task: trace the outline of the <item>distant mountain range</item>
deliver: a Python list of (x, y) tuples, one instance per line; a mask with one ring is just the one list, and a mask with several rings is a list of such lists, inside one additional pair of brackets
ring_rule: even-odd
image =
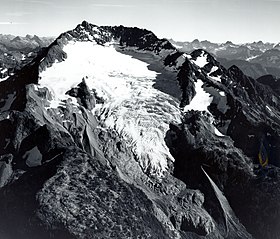
[(24, 37), (10, 35), (6, 35), (0, 34), (0, 80), (9, 76), (19, 69), (24, 65), (28, 63), (35, 57), (37, 52), (42, 48), (50, 45), (54, 38), (50, 37), (39, 37), (35, 35), (27, 35)]
[(261, 41), (257, 42), (242, 44), (235, 44), (230, 41), (221, 44), (215, 43), (208, 41), (199, 41), (197, 39), (191, 42), (181, 42), (170, 40), (172, 44), (182, 51), (189, 53), (197, 49), (203, 49), (217, 57), (221, 64), (228, 68), (234, 65), (238, 66), (246, 75), (256, 78), (266, 75), (270, 74), (275, 76), (280, 77), (280, 43), (276, 44), (270, 43), (265, 43)]
[[(191, 42), (185, 42), (175, 41), (171, 39), (170, 41), (174, 46), (182, 51), (189, 53), (197, 49), (203, 49), (215, 56), (220, 63), (228, 69), (229, 68), (234, 65), (238, 66), (245, 74), (256, 79), (266, 75), (271, 75), (280, 78), (280, 43), (276, 44), (270, 43), (265, 43), (261, 41), (257, 42), (242, 44), (235, 44), (229, 40), (225, 43), (215, 43), (205, 40), (203, 41), (195, 40)], [(37, 54), (40, 49), (48, 46), (54, 41), (54, 37), (39, 37), (35, 35), (26, 35), (25, 37), (10, 35), (6, 35), (0, 34), (0, 80), (5, 79), (26, 64), (30, 62)]]

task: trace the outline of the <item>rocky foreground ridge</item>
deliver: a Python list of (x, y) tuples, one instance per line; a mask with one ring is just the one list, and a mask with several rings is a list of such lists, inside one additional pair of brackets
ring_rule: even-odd
[(0, 84), (0, 125), (1, 130), (0, 147), (0, 237), (9, 239), (32, 238), (202, 238), (280, 238), (279, 209), (280, 184), (279, 171), (280, 123), (279, 94), (268, 83), (264, 84), (244, 75), (240, 69), (234, 66), (227, 70), (212, 56), (203, 50), (196, 50), (190, 54), (178, 51), (168, 40), (157, 38), (152, 32), (137, 28), (96, 26), (84, 21), (73, 30), (63, 33), (48, 47), (41, 50), (35, 59)]

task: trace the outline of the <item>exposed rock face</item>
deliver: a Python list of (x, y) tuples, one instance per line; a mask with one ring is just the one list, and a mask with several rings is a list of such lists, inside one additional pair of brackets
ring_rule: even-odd
[(73, 88), (69, 91), (65, 93), (69, 94), (69, 95), (78, 99), (78, 103), (88, 110), (92, 110), (95, 106), (95, 100), (94, 96), (90, 94), (90, 91), (84, 79), (83, 79), (81, 83), (79, 84), (78, 84), (77, 88)]
[(276, 77), (272, 75), (263, 75), (263, 76), (258, 78), (257, 81), (262, 84), (270, 86), (272, 90), (274, 90), (279, 95), (280, 93), (279, 78)]
[(90, 157), (85, 152), (74, 152), (70, 149), (64, 156), (67, 160), (60, 166), (55, 176), (50, 179), (44, 186), (37, 196), (40, 206), (38, 213), (38, 217), (49, 225), (54, 228), (58, 225), (66, 225), (66, 229), (74, 236), (80, 238), (133, 238), (137, 237), (142, 238), (169, 238), (163, 227), (154, 215), (154, 211), (152, 203), (142, 191), (120, 179), (113, 170)]
[[(211, 116), (192, 111), (185, 112), (183, 124), (179, 126), (171, 125), (166, 140), (175, 159), (174, 170), (174, 175), (182, 180), (190, 187), (199, 188), (211, 202), (209, 207), (207, 200), (204, 205), (206, 209), (210, 208), (215, 211), (212, 201), (209, 190), (205, 181), (206, 180), (202, 167), (206, 170), (217, 185), (225, 194), (237, 216), (250, 232), (257, 238), (276, 238), (277, 223), (273, 222), (263, 225), (263, 220), (270, 221), (270, 215), (277, 217), (274, 212), (277, 211), (278, 206), (273, 199), (269, 199), (263, 187), (264, 183), (270, 189), (273, 195), (278, 195), (278, 180), (279, 152), (279, 106), (275, 104), (279, 99), (277, 94), (271, 89), (246, 76), (235, 66), (231, 67), (228, 71), (214, 62), (210, 65), (220, 72), (215, 74), (218, 78), (213, 78), (214, 74), (207, 73), (207, 64), (196, 74), (185, 76), (190, 81), (195, 81), (200, 78), (204, 81), (204, 90), (211, 93), (214, 98), (208, 108), (215, 120), (211, 120)], [(258, 164), (262, 144), (264, 143), (267, 157), (271, 165), (265, 169), (254, 169), (253, 163)], [(227, 107), (225, 111), (219, 107), (220, 102), (213, 93), (213, 87), (226, 93), (219, 96), (226, 96)], [(260, 197), (262, 201), (269, 201), (266, 206), (256, 201), (257, 195), (261, 190), (265, 192)], [(231, 138), (215, 133), (214, 124), (223, 134), (227, 134)], [(196, 53), (190, 59), (194, 62)], [(254, 199), (254, 205), (248, 198)], [(181, 66), (181, 71), (186, 64)], [(216, 83), (211, 80), (216, 79)], [(189, 93), (192, 95), (193, 89)]]
[[(158, 39), (152, 32), (138, 28), (114, 27), (99, 27), (84, 21), (73, 30), (62, 34), (46, 49), (42, 49), (36, 58), (7, 80), (0, 83), (0, 123), (2, 136), (0, 140), (0, 235), (8, 239), (27, 238), (191, 238), (277, 238), (279, 227), (277, 222), (279, 207), (278, 203), (279, 129), (279, 96), (270, 88), (246, 76), (236, 66), (227, 70), (212, 56), (203, 50), (196, 50), (190, 55), (177, 51), (166, 39)], [(264, 168), (259, 167), (258, 153), (262, 144), (269, 156), (268, 166)]]
[[(254, 170), (252, 162), (239, 150), (233, 147), (233, 142), (228, 138), (222, 138), (215, 135), (211, 134), (211, 127), (209, 124), (208, 118), (203, 115), (193, 112), (189, 112), (185, 117), (184, 124), (177, 126), (171, 125), (170, 130), (167, 136), (167, 141), (173, 153), (176, 160), (174, 166), (174, 175), (186, 182), (187, 187), (198, 188), (204, 193), (206, 200), (204, 206), (208, 211), (211, 207), (212, 214), (210, 215), (215, 218), (219, 213), (215, 205), (213, 205), (214, 198), (202, 169), (204, 168), (225, 194), (239, 218), (253, 235), (257, 238), (262, 238), (267, 236), (269, 238), (277, 238), (277, 231), (279, 226), (276, 221), (279, 216), (276, 212), (279, 205), (274, 199), (279, 193), (279, 182), (278, 180), (279, 168), (271, 166), (265, 169), (260, 169), (256, 171), (257, 175), (253, 174)], [(269, 195), (268, 191), (274, 195), (272, 199)]]

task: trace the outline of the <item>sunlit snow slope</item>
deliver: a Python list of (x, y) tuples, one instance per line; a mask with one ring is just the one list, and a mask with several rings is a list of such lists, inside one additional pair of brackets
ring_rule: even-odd
[[(67, 59), (62, 62), (53, 64), (53, 66), (40, 73), (40, 77), (39, 86), (46, 87), (51, 91), (53, 99), (50, 103), (50, 108), (63, 105), (61, 101), (72, 97), (64, 94), (69, 90), (81, 82), (83, 77), (90, 89), (94, 89), (99, 97), (103, 98), (105, 103), (96, 106), (92, 111), (105, 123), (105, 127), (113, 128), (129, 142), (136, 157), (139, 163), (145, 172), (161, 174), (167, 169), (167, 159), (173, 160), (165, 143), (164, 138), (170, 122), (175, 121), (179, 122), (181, 113), (178, 106), (178, 102), (174, 100), (170, 96), (152, 87), (157, 76), (158, 72), (148, 70), (146, 63), (116, 51), (113, 44), (108, 44), (104, 46), (99, 45), (93, 42), (80, 42), (70, 41), (63, 49), (67, 54)], [(73, 103), (77, 103), (73, 97), (72, 99)]]

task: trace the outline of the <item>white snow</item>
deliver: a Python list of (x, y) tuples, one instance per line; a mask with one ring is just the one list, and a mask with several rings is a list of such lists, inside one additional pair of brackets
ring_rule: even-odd
[(40, 151), (37, 146), (31, 149), (32, 150), (26, 151), (27, 152), (23, 155), (23, 159), (27, 160), (26, 161), (26, 165), (29, 167), (34, 167), (42, 165), (41, 160), (42, 162), (42, 155)]
[(95, 26), (95, 28), (94, 26), (91, 30), (95, 32), (96, 33), (100, 33), (100, 32), (99, 28)]
[(246, 59), (246, 61), (250, 61), (260, 56), (261, 55), (255, 55), (257, 56), (252, 56)]
[(93, 41), (94, 39), (92, 35), (88, 32), (84, 30), (84, 32), (87, 36), (90, 41)]
[(218, 70), (219, 68), (217, 66), (213, 66), (210, 72), (207, 74), (209, 78), (215, 81), (220, 82), (221, 82), (221, 76), (210, 76), (210, 74)]
[(96, 34), (95, 34), (92, 36), (96, 39), (99, 39), (100, 37), (100, 35)]
[[(214, 133), (218, 136), (222, 137), (226, 135), (224, 135), (214, 126), (213, 121), (214, 123), (214, 118), (212, 114), (209, 112), (208, 107), (212, 102), (214, 100), (214, 96), (213, 96), (209, 93), (206, 92), (203, 88), (203, 84), (202, 80), (198, 79), (196, 83), (195, 81), (195, 88), (196, 94), (192, 100), (189, 105), (185, 106), (184, 111), (185, 112), (190, 110), (205, 111), (209, 113), (211, 118), (211, 123), (214, 129)], [(222, 111), (225, 111), (226, 113), (227, 107), (226, 102), (221, 102), (221, 100), (218, 104), (217, 108)], [(220, 94), (225, 92), (219, 92)], [(221, 97), (226, 97), (224, 96), (223, 96)]]
[(184, 110), (185, 112), (190, 110), (205, 111), (209, 112), (208, 109), (208, 107), (211, 103), (213, 99), (213, 97), (208, 93), (204, 91), (203, 86), (203, 81), (199, 79), (195, 83), (195, 88), (196, 94), (192, 100), (189, 105), (185, 106)]
[(157, 76), (157, 72), (148, 70), (147, 64), (134, 58), (116, 51), (112, 44), (107, 44), (102, 46), (92, 42), (71, 42), (62, 49), (67, 53), (67, 58), (64, 62), (57, 63), (40, 74), (41, 79), (39, 84), (50, 89), (53, 97), (52, 106), (71, 97), (64, 93), (80, 83), (84, 77), (87, 84), (90, 89), (95, 89), (98, 96), (104, 99), (105, 103), (97, 106), (92, 112), (100, 116), (106, 127), (114, 129), (128, 141), (140, 164), (144, 171), (148, 171), (161, 175), (167, 168), (167, 158), (173, 160), (168, 148), (165, 144), (164, 137), (171, 121), (179, 122), (181, 115), (177, 102), (174, 100), (170, 103), (170, 96), (155, 89), (153, 85)]
[(211, 70), (208, 74), (209, 75), (214, 72), (218, 70), (219, 68), (217, 66), (213, 66)]
[(225, 96), (225, 92), (224, 91), (220, 91), (219, 93), (221, 96)]
[(208, 76), (209, 78), (215, 81), (220, 82), (221, 82), (221, 76)]
[(0, 72), (3, 74), (7, 72), (9, 70), (7, 68), (3, 68), (3, 70), (2, 68)]
[(217, 136), (222, 137), (226, 135), (223, 135), (215, 126), (214, 128), (214, 132)]
[(202, 54), (202, 55), (197, 57), (197, 59), (192, 61), (194, 63), (201, 68), (203, 67), (208, 63), (207, 58), (207, 54)]
[(6, 80), (10, 77), (8, 76), (1, 79), (0, 77), (0, 82), (1, 82)]
[(270, 107), (266, 105), (266, 108), (270, 111), (272, 111)]
[(184, 47), (173, 43), (172, 44), (175, 48), (180, 49)]

